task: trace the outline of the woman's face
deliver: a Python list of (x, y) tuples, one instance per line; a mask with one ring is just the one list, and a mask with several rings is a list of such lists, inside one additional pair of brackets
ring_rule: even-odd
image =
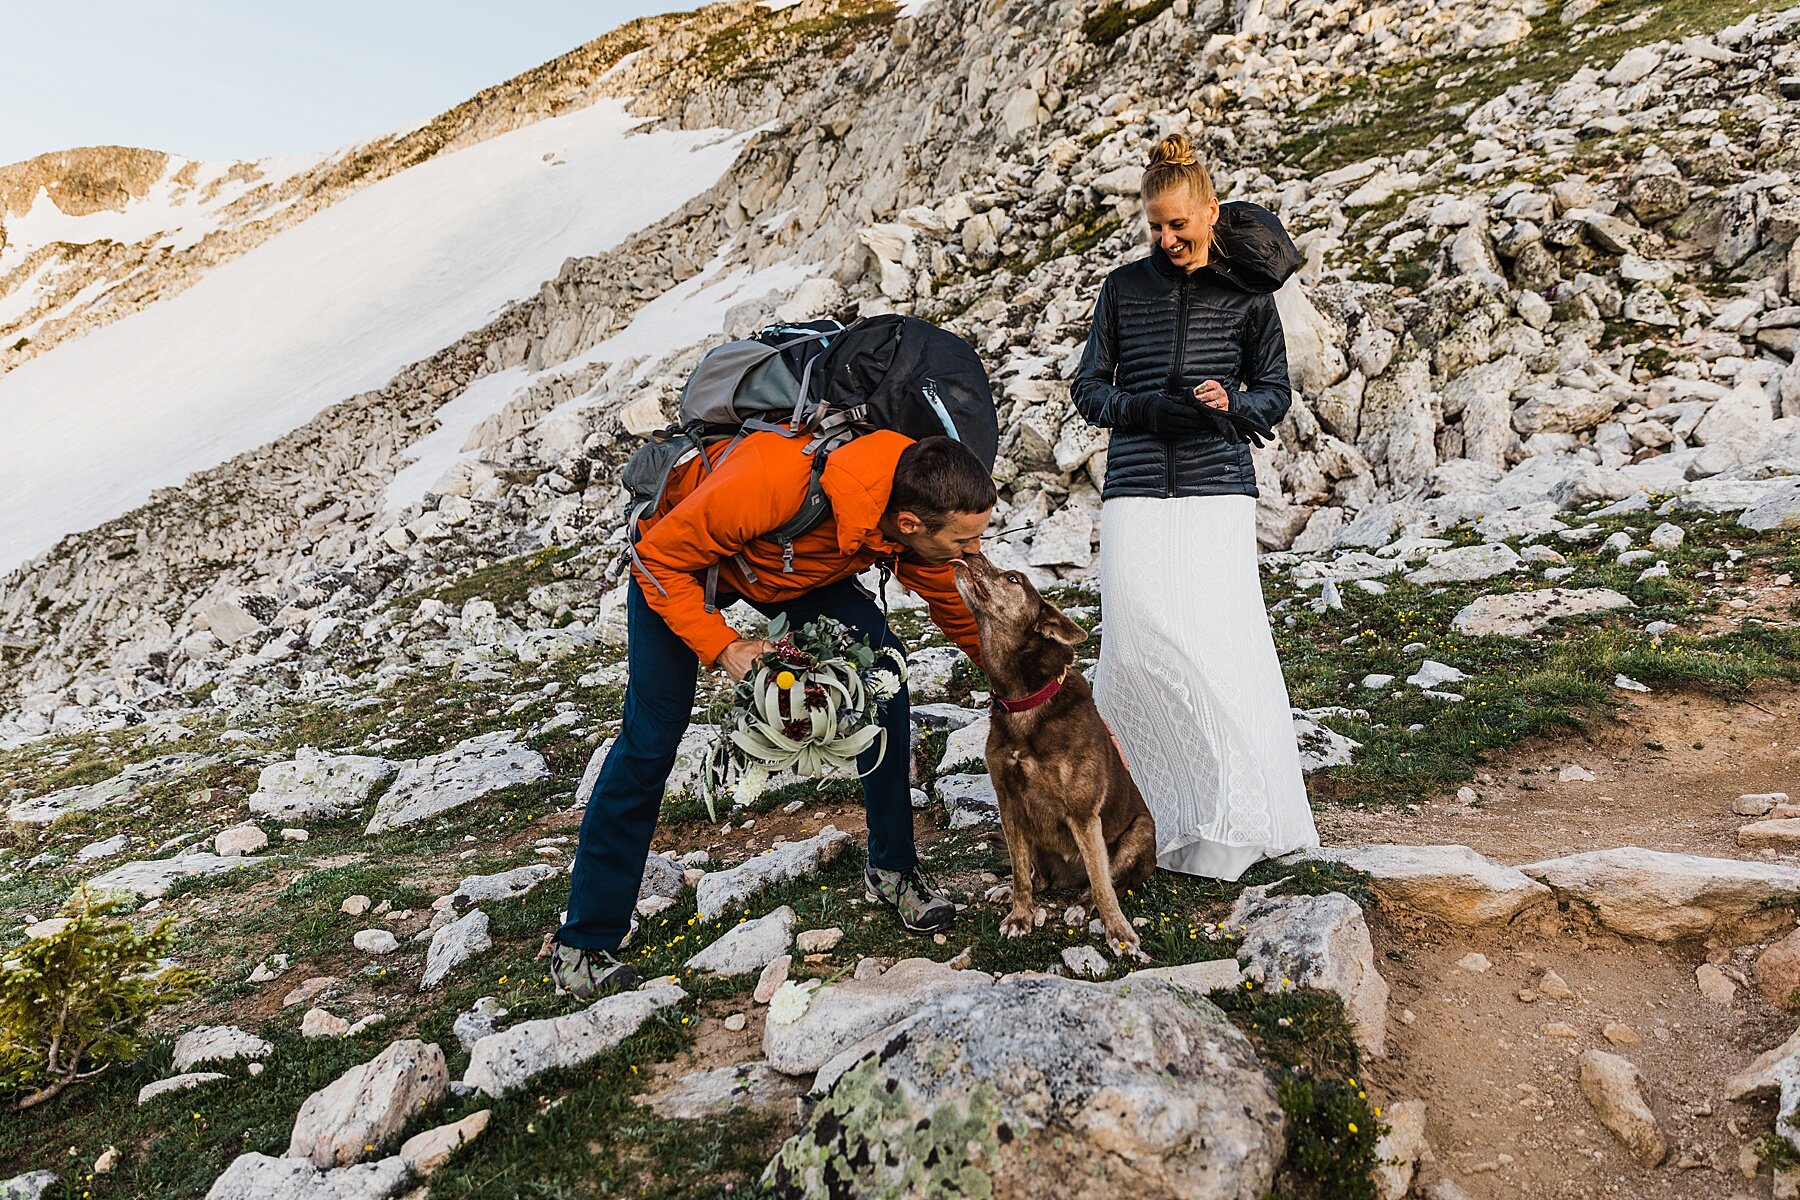
[(1185, 270), (1193, 270), (1207, 264), (1213, 227), (1219, 215), (1219, 206), (1216, 196), (1203, 205), (1191, 187), (1179, 186), (1160, 193), (1145, 202), (1145, 213), (1153, 243), (1161, 247), (1172, 263)]

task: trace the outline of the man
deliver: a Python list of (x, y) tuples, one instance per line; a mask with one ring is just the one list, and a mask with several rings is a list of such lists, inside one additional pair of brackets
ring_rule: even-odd
[[(766, 642), (742, 637), (706, 604), (703, 576), (717, 565), (721, 607), (740, 596), (766, 615), (787, 612), (791, 628), (828, 615), (880, 647), (904, 648), (889, 630), (882, 610), (852, 577), (878, 561), (891, 564), (900, 583), (919, 594), (946, 635), (979, 663), (979, 643), (974, 621), (956, 592), (949, 561), (978, 551), (997, 498), (988, 468), (966, 446), (943, 436), (914, 442), (897, 433), (876, 430), (831, 451), (821, 478), (833, 514), (793, 543), (791, 559), (763, 536), (781, 525), (799, 509), (812, 465), (805, 440), (767, 431), (749, 434), (709, 472), (694, 461), (678, 469), (655, 516), (646, 515), (627, 593), (628, 678), (620, 733), (602, 766), (581, 826), (566, 920), (556, 937), (550, 970), (558, 988), (585, 1000), (636, 983), (636, 971), (612, 956), (627, 933), (667, 780), (694, 704), (698, 663), (708, 663), (741, 680), (769, 648)], [(859, 759), (869, 831), (867, 895), (895, 912), (908, 931), (934, 934), (951, 926), (955, 907), (918, 873), (909, 785), (910, 706), (904, 690), (886, 705), (887, 751), (876, 768), (874, 748)]]

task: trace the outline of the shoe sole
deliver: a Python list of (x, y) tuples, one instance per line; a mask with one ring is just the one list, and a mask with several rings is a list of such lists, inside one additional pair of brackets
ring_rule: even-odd
[(954, 926), (954, 909), (942, 924), (931, 925), (916, 925), (908, 921), (897, 905), (887, 900), (865, 882), (865, 896), (870, 902), (881, 904), (894, 913), (904, 929), (909, 932), (923, 934), (934, 934), (947, 932)]

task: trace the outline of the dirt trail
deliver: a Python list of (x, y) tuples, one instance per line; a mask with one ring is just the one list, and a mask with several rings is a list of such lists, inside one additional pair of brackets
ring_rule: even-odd
[[(1378, 909), (1372, 922), (1380, 967), (1391, 983), (1389, 1059), (1367, 1066), (1378, 1093), (1392, 1099), (1425, 1098), (1435, 1159), (1424, 1176), (1449, 1175), (1475, 1197), (1722, 1199), (1771, 1195), (1769, 1169), (1749, 1179), (1740, 1171), (1740, 1153), (1773, 1125), (1773, 1104), (1730, 1104), (1721, 1098), (1723, 1080), (1793, 1031), (1800, 1018), (1772, 1007), (1752, 986), (1741, 986), (1728, 1006), (1707, 1000), (1698, 991), (1694, 970), (1708, 959), (1750, 980), (1761, 942), (1655, 945), (1598, 934), (1577, 917), (1548, 911), (1513, 928), (1472, 933)], [(1800, 689), (1770, 687), (1737, 704), (1679, 694), (1639, 696), (1581, 736), (1537, 740), (1497, 757), (1475, 786), (1475, 800), (1439, 797), (1400, 811), (1326, 810), (1318, 815), (1326, 842), (1462, 843), (1513, 865), (1589, 849), (1626, 846), (1768, 861), (1777, 855), (1737, 847), (1731, 801), (1742, 792), (1800, 791)], [(1579, 1092), (1579, 1056), (1590, 1047), (1618, 1054), (1637, 1065), (1671, 1152), (1661, 1168), (1637, 1167), (1603, 1127)], [(1567, 982), (1576, 998), (1556, 1001), (1535, 991), (1547, 968)], [(1642, 1040), (1615, 1045), (1602, 1033), (1613, 1023)], [(1557, 782), (1558, 771), (1573, 763), (1597, 778)], [(1473, 952), (1490, 961), (1484, 972), (1458, 965)]]

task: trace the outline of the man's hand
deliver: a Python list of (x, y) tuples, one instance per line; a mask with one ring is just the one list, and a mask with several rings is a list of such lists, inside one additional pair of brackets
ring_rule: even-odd
[(724, 670), (731, 679), (739, 681), (745, 679), (761, 656), (772, 651), (772, 644), (762, 640), (738, 639), (726, 647), (714, 661), (713, 666)]
[(1220, 411), (1227, 411), (1229, 407), (1229, 397), (1223, 385), (1214, 380), (1208, 380), (1194, 388), (1193, 395), (1205, 407)]

